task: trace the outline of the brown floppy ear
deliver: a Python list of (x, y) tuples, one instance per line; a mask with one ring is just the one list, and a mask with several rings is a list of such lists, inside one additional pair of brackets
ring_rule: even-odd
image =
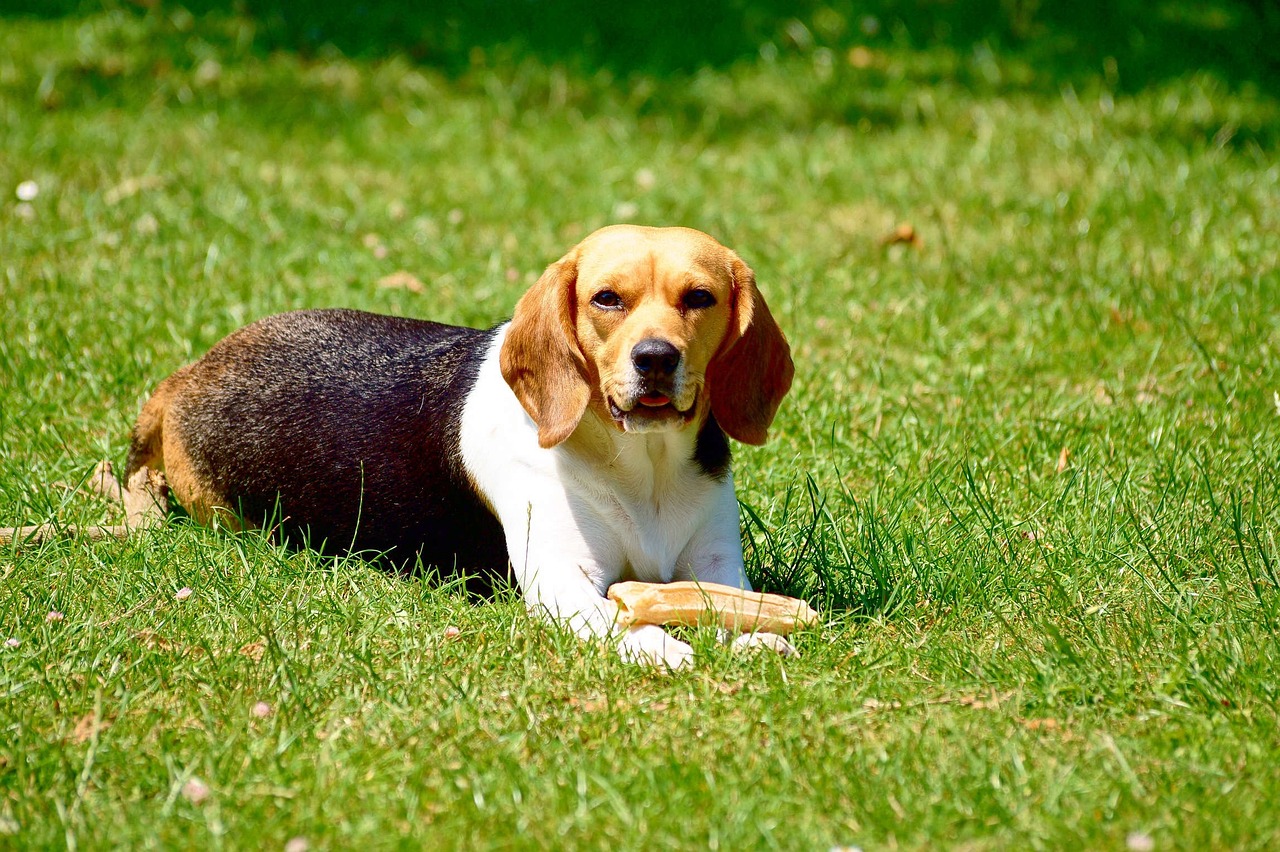
[(518, 302), (500, 353), (500, 368), (504, 378), (538, 428), (539, 446), (550, 448), (564, 441), (576, 428), (585, 411), (590, 395), (590, 388), (585, 360), (577, 343), (574, 316), (577, 269), (576, 254), (572, 252), (547, 268), (537, 282)]
[(731, 257), (734, 305), (729, 330), (719, 351), (709, 366), (708, 375), (712, 411), (718, 423), (728, 435), (741, 442), (758, 445), (765, 443), (768, 428), (792, 383), (794, 369), (789, 346), (758, 289), (751, 269), (735, 255)]

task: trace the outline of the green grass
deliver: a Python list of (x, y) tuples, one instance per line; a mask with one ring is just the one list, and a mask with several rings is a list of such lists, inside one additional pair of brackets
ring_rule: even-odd
[[(1280, 366), (1280, 99), (1250, 78), (1184, 70), (1124, 88), (1110, 66), (1062, 75), (1031, 49), (994, 50), (898, 36), (873, 41), (866, 69), (847, 61), (853, 37), (692, 72), (626, 73), (516, 54), (484, 58), (449, 76), (391, 53), (358, 58), (261, 49), (252, 18), (190, 15), (164, 4), (149, 12), (87, 9), (45, 19), (0, 19), (0, 525), (104, 520), (107, 509), (54, 483), (78, 483), (100, 458), (122, 459), (133, 416), (154, 384), (236, 327), (272, 311), (335, 304), (478, 325), (502, 320), (542, 267), (595, 227), (622, 220), (703, 228), (738, 250), (753, 267), (795, 350), (797, 379), (767, 447), (736, 450), (751, 576), (768, 588), (805, 595), (825, 610), (826, 625), (798, 637), (801, 660), (731, 656), (697, 633), (698, 668), (670, 678), (629, 666), (529, 619), (513, 596), (477, 606), (454, 589), (180, 522), (121, 542), (61, 541), (0, 551), (0, 636), (20, 643), (0, 650), (0, 847), (279, 847), (295, 836), (324, 847), (740, 848), (919, 847), (1124, 848), (1130, 835), (1150, 836), (1157, 848), (1272, 848), (1280, 843)], [(402, 268), (428, 284), (422, 295), (375, 285)], [(915, 225), (919, 247), (880, 244), (899, 222)], [(41, 190), (25, 208), (13, 194), (25, 179)], [(195, 777), (210, 789), (198, 804), (183, 789)]]

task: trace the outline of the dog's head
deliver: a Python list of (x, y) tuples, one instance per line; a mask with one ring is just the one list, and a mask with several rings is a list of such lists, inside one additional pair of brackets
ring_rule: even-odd
[(551, 448), (570, 436), (588, 409), (625, 432), (675, 430), (703, 422), (709, 410), (729, 436), (746, 443), (761, 444), (793, 377), (789, 346), (759, 293), (752, 270), (734, 253), (706, 234), (691, 229), (614, 226), (596, 231), (549, 268), (518, 303), (501, 352), (501, 373), (538, 427), (540, 445)]

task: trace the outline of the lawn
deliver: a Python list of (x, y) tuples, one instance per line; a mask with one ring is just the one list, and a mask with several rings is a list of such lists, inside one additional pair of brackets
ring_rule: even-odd
[(824, 613), (824, 626), (797, 635), (801, 659), (731, 655), (698, 631), (699, 665), (671, 676), (631, 666), (530, 619), (512, 593), (479, 604), (453, 588), (182, 521), (122, 541), (13, 543), (0, 556), (0, 847), (387, 848), (1276, 848), (1280, 822), (1280, 70), (1260, 39), (1277, 21), (1266, 3), (1165, 3), (1094, 33), (1013, 2), (989, 28), (970, 34), (950, 3), (809, 3), (795, 20), (760, 2), (747, 53), (725, 40), (702, 66), (677, 52), (609, 56), (607, 40), (540, 51), (509, 36), (480, 41), (484, 4), (431, 53), (380, 29), (349, 42), (268, 11), (290, 3), (163, 3), (49, 2), (0, 15), (0, 525), (115, 521), (109, 507), (74, 491), (100, 458), (122, 461), (132, 420), (154, 384), (245, 322), (287, 308), (345, 306), (482, 326), (502, 320), (543, 267), (596, 227), (619, 221), (693, 226), (715, 235), (750, 263), (793, 347), (797, 380), (765, 447), (734, 450), (750, 575), (765, 589), (805, 596)]

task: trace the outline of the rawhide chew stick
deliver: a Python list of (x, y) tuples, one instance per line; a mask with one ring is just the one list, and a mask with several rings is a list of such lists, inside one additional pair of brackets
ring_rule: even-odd
[(618, 623), (623, 626), (639, 624), (677, 624), (689, 626), (712, 622), (730, 631), (745, 632), (763, 632), (786, 635), (800, 627), (818, 622), (818, 613), (802, 600), (785, 596), (747, 591), (719, 584), (680, 581), (662, 584), (635, 582), (616, 583), (608, 589), (607, 596), (618, 605)]

